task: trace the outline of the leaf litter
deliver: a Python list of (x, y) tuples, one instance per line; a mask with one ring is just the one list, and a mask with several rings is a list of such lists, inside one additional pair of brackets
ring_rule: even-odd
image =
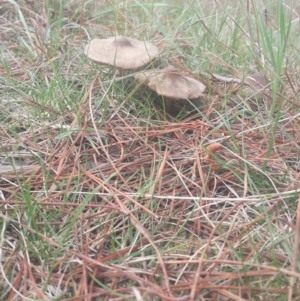
[[(279, 122), (271, 155), (265, 159), (272, 125), (265, 119), (266, 109), (259, 103), (246, 104), (248, 116), (235, 103), (239, 96), (232, 96), (233, 100), (220, 115), (217, 109), (208, 105), (201, 111), (176, 122), (170, 121), (156, 108), (161, 120), (154, 120), (131, 114), (124, 114), (124, 109), (110, 108), (117, 113), (101, 123), (95, 122), (97, 115), (92, 109), (95, 88), (91, 85), (89, 98), (80, 105), (77, 116), (70, 113), (49, 122), (38, 121), (33, 128), (23, 107), (42, 107), (32, 99), (10, 105), (1, 101), (1, 119), (14, 126), (19, 135), (12, 135), (13, 130), (3, 122), (0, 129), (1, 139), (0, 176), (1, 198), (1, 272), (4, 276), (0, 283), (8, 300), (26, 297), (48, 300), (56, 296), (63, 300), (79, 300), (97, 298), (124, 300), (132, 298), (147, 300), (187, 300), (192, 297), (196, 299), (200, 295), (207, 300), (220, 297), (224, 300), (248, 300), (255, 296), (297, 296), (287, 283), (295, 284), (300, 276), (295, 267), (297, 262), (285, 252), (282, 236), (291, 244), (291, 234), (298, 230), (294, 225), (295, 210), (290, 209), (297, 201), (299, 184), (298, 135), (299, 116), (288, 109)], [(228, 91), (227, 82), (207, 77), (204, 81), (215, 93), (206, 97), (217, 105)], [(17, 77), (30, 81), (26, 73), (27, 61), (9, 67)], [(50, 114), (58, 115), (49, 104), (41, 106)], [(30, 221), (28, 211), (34, 209), (34, 221)], [(275, 279), (281, 276), (281, 286), (277, 285)], [(271, 223), (277, 231), (271, 229), (266, 223)], [(274, 261), (282, 266), (274, 266)]]

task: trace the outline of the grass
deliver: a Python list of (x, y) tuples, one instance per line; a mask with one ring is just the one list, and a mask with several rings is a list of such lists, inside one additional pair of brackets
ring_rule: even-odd
[[(290, 1), (267, 1), (263, 6), (261, 1), (125, 1), (63, 1), (17, 2), (10, 0), (1, 4), (0, 85), (1, 90), (0, 109), (0, 224), (0, 300), (299, 300), (300, 262), (298, 256), (300, 228), (299, 186), (299, 50), (299, 5)], [(116, 34), (154, 41), (161, 47), (160, 68), (170, 63), (207, 85), (205, 96), (190, 112), (171, 117), (160, 107), (161, 99), (134, 80), (129, 73), (121, 80), (114, 70), (91, 63), (82, 52), (89, 38), (111, 36)], [(268, 87), (263, 90), (239, 84), (258, 72), (268, 78)], [(162, 33), (158, 41), (157, 31)]]

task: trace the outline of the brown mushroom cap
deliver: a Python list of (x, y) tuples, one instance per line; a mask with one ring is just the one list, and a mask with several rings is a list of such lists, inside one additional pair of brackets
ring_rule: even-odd
[(142, 82), (142, 84), (146, 85), (150, 88), (155, 91), (160, 95), (177, 100), (182, 99), (195, 99), (203, 95), (203, 93), (206, 87), (205, 85), (193, 78), (183, 74), (177, 69), (170, 65), (165, 68), (161, 70), (157, 71), (148, 71), (135, 75), (135, 78)]
[(247, 85), (253, 88), (253, 90), (264, 90), (268, 85), (269, 84), (267, 79), (265, 75), (263, 73), (259, 72), (255, 73), (246, 77), (245, 82)]
[(135, 69), (141, 67), (145, 65), (158, 56), (159, 52), (158, 48), (153, 44), (149, 42), (140, 41), (135, 39), (117, 36), (106, 39), (94, 39), (89, 42), (86, 46), (84, 52), (88, 57), (90, 59), (94, 61), (102, 64), (114, 66), (118, 68), (127, 69)]

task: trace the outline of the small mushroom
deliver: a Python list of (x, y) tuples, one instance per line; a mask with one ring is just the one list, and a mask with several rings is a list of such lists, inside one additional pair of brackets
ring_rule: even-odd
[(262, 98), (266, 97), (266, 99), (270, 99), (269, 83), (268, 80), (264, 74), (260, 72), (258, 72), (251, 75), (247, 76), (244, 82), (246, 85), (243, 90), (243, 95), (249, 97), (254, 96), (258, 98)]
[(122, 74), (124, 69), (136, 69), (141, 67), (147, 64), (159, 55), (159, 49), (155, 45), (150, 42), (141, 41), (134, 39), (121, 36), (117, 36), (106, 39), (94, 39), (89, 42), (86, 46), (84, 52), (88, 58), (98, 63), (106, 65), (113, 66), (119, 69)]
[(165, 97), (166, 105), (166, 111), (172, 115), (177, 115), (178, 111), (177, 105), (179, 105), (179, 112), (186, 104), (190, 103), (186, 100), (192, 100), (199, 99), (199, 97), (204, 96), (203, 92), (205, 91), (206, 86), (200, 82), (193, 78), (189, 76), (184, 74), (177, 69), (171, 65), (161, 70), (155, 71), (148, 71), (135, 75), (135, 78), (139, 80), (142, 84), (146, 85), (153, 90), (158, 94)]

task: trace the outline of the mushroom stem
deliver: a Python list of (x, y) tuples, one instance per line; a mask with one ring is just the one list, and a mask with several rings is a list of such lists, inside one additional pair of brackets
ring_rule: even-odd
[(122, 68), (117, 68), (119, 77), (123, 77), (124, 75), (124, 69)]

